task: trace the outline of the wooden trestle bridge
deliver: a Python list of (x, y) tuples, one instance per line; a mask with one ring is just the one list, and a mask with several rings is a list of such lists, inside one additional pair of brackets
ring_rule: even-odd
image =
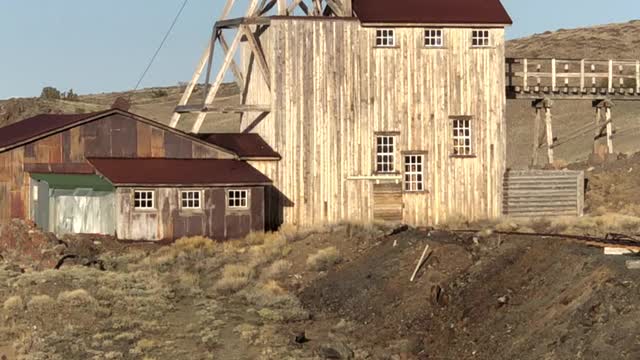
[[(554, 162), (554, 148), (569, 141), (592, 132), (594, 136), (594, 154), (613, 153), (613, 128), (612, 109), (615, 101), (640, 101), (640, 60), (604, 60), (531, 58), (506, 58), (506, 93), (508, 99), (526, 99), (532, 101), (532, 106), (535, 110), (534, 137), (531, 165), (536, 166), (538, 150), (546, 145), (549, 164)], [(554, 136), (551, 110), (554, 102), (560, 100), (589, 100), (595, 110), (595, 121), (577, 129), (566, 138), (559, 141)], [(543, 113), (545, 128), (544, 136), (540, 137), (541, 123)], [(546, 137), (546, 144), (540, 143)]]

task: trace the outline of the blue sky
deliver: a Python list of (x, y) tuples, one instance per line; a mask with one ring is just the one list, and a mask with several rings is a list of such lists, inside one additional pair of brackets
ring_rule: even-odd
[[(127, 90), (133, 87), (184, 0), (56, 0), (0, 0), (0, 99), (12, 97), (38, 96), (43, 86), (54, 86), (62, 90), (72, 88), (80, 94)], [(632, 0), (607, 0), (607, 7), (597, 0), (502, 0), (515, 21), (507, 33), (512, 38), (552, 30), (631, 20), (640, 13), (640, 2)], [(141, 87), (174, 85), (188, 80), (210, 34), (210, 29), (222, 8), (223, 0), (190, 0), (178, 24)], [(239, 0), (239, 6), (245, 1)]]

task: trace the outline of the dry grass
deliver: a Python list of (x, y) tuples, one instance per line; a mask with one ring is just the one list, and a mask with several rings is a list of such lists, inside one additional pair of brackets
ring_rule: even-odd
[(234, 293), (246, 287), (250, 282), (254, 275), (254, 268), (247, 265), (235, 264), (225, 265), (221, 277), (216, 283), (214, 287), (218, 292), (225, 293)]
[(73, 307), (77, 308), (86, 307), (92, 307), (97, 305), (97, 301), (84, 289), (78, 289), (78, 290), (63, 292), (59, 294), (58, 299), (59, 304)]
[(292, 263), (289, 261), (280, 259), (275, 261), (265, 269), (262, 273), (262, 278), (266, 280), (277, 279), (282, 279), (288, 274), (292, 267)]
[(310, 270), (319, 271), (326, 271), (331, 267), (341, 262), (342, 258), (338, 251), (335, 247), (330, 247), (323, 249), (319, 250), (316, 254), (309, 256), (307, 260), (307, 265)]
[(4, 302), (3, 307), (4, 311), (8, 314), (7, 315), (13, 316), (25, 309), (24, 301), (23, 303), (22, 297), (18, 296), (11, 296)]

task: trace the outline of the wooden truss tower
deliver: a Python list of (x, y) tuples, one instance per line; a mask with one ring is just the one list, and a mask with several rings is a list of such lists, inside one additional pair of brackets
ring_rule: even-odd
[[(244, 16), (239, 18), (228, 18), (235, 6), (237, 0), (227, 0), (220, 19), (215, 23), (210, 41), (197, 66), (192, 78), (187, 87), (175, 110), (170, 123), (171, 128), (177, 127), (183, 114), (188, 113), (197, 114), (196, 120), (190, 132), (198, 133), (208, 114), (213, 112), (232, 113), (258, 112), (267, 114), (272, 111), (271, 104), (247, 104), (241, 94), (240, 104), (233, 106), (215, 107), (213, 103), (229, 69), (234, 80), (243, 94), (246, 86), (243, 70), (238, 64), (237, 57), (241, 42), (245, 42), (254, 59), (267, 87), (271, 88), (271, 74), (270, 67), (259, 40), (259, 36), (269, 24), (272, 17), (283, 16), (312, 16), (316, 17), (329, 16), (349, 17), (353, 16), (352, 0), (248, 0), (249, 4)], [(204, 73), (204, 96), (195, 106), (192, 98), (195, 88), (201, 81)], [(224, 55), (223, 61), (217, 70), (212, 81), (214, 51), (219, 47)], [(226, 40), (232, 38), (231, 43)]]

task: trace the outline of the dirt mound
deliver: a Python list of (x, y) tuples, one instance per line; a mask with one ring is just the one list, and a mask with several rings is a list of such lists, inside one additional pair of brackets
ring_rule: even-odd
[[(406, 233), (372, 250), (358, 260), (345, 264), (305, 289), (301, 295), (302, 301), (318, 318), (332, 324), (344, 319), (352, 325), (348, 332), (356, 348), (368, 349), (375, 359), (403, 352), (410, 359), (609, 359), (611, 354), (620, 354), (620, 359), (634, 359), (640, 356), (640, 346), (635, 339), (637, 331), (620, 334), (615, 327), (629, 328), (640, 313), (640, 307), (633, 302), (640, 292), (637, 284), (640, 274), (624, 271), (624, 261), (604, 258), (599, 250), (568, 244), (560, 240), (491, 237), (486, 239), (437, 234), (427, 241), (424, 233)], [(414, 284), (408, 280), (426, 241), (434, 251)], [(399, 244), (393, 248), (393, 240)]]
[(36, 229), (33, 223), (17, 219), (0, 226), (0, 259), (20, 267), (20, 268), (38, 271), (53, 268), (57, 262), (66, 247), (52, 234), (44, 233)]

